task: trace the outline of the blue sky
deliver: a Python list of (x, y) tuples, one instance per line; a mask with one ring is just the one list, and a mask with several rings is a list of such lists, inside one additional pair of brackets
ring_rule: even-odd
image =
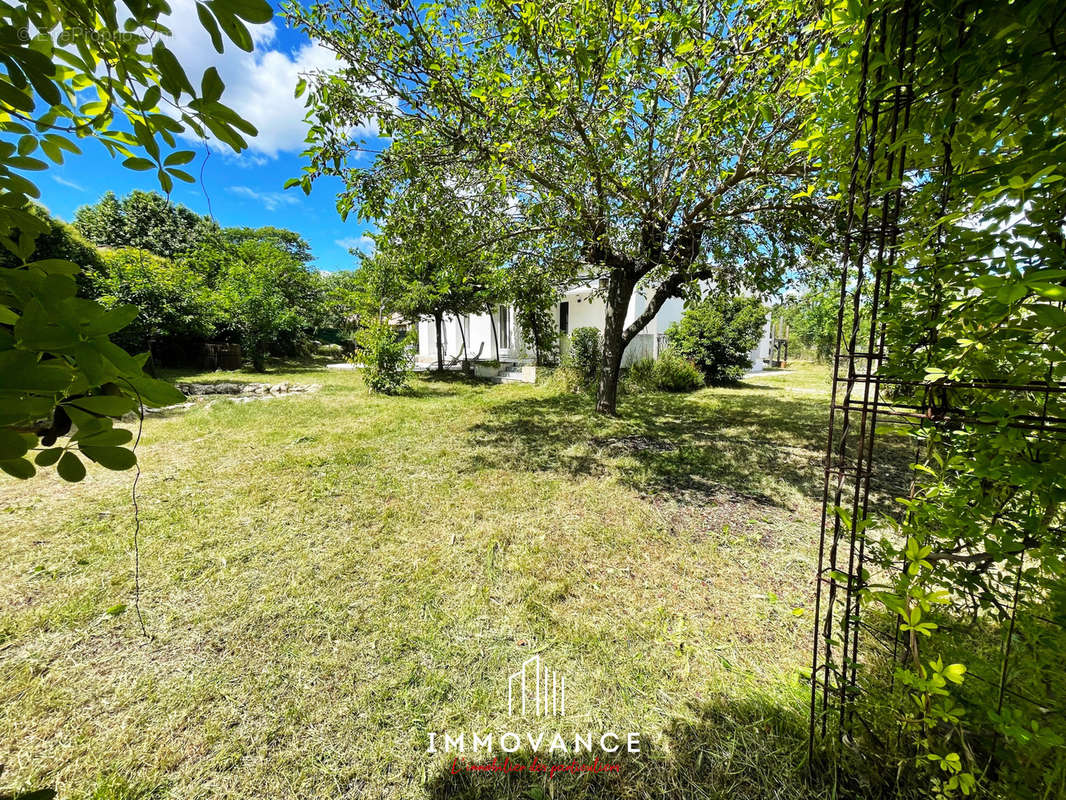
[[(212, 214), (221, 226), (279, 226), (297, 231), (310, 242), (319, 270), (354, 269), (358, 260), (347, 252), (351, 246), (366, 250), (371, 243), (364, 237), (369, 226), (352, 216), (344, 223), (335, 210), (335, 196), (340, 186), (339, 179), (319, 179), (309, 197), (299, 189), (282, 190), (285, 180), (301, 174), (303, 141), (305, 134), (303, 101), (292, 97), (298, 74), (314, 68), (328, 68), (335, 63), (331, 54), (286, 27), (281, 16), (266, 25), (251, 27), (256, 46), (252, 54), (243, 53), (228, 42), (225, 54), (217, 55), (198, 23), (192, 0), (171, 0), (174, 13), (168, 23), (173, 35), (168, 42), (196, 86), (205, 68), (216, 65), (227, 88), (222, 100), (258, 127), (260, 134), (242, 155), (235, 155), (225, 146), (209, 144), (210, 156), (202, 144), (190, 141), (186, 146), (199, 152), (196, 160), (184, 169), (199, 177), (203, 165), (203, 185), (177, 182), (170, 199), (197, 212)], [(153, 173), (126, 170), (97, 143), (83, 139), (81, 156), (68, 156), (65, 163), (35, 175), (43, 203), (54, 214), (69, 221), (78, 207), (93, 202), (109, 189), (121, 196), (134, 189), (159, 190)]]

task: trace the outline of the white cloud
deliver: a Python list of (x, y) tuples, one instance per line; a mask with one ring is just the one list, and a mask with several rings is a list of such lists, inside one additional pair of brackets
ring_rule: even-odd
[[(316, 43), (308, 42), (290, 54), (276, 48), (277, 30), (274, 22), (248, 26), (254, 42), (253, 53), (244, 53), (224, 37), (225, 52), (218, 55), (198, 21), (194, 0), (172, 0), (173, 15), (166, 21), (173, 34), (166, 42), (185, 69), (194, 86), (199, 86), (200, 77), (209, 66), (216, 66), (226, 87), (221, 101), (257, 127), (259, 136), (248, 140), (251, 153), (240, 158), (256, 158), (254, 152), (273, 159), (280, 152), (297, 152), (303, 150), (307, 129), (304, 101), (292, 95), (301, 74), (316, 70), (334, 71), (338, 65), (334, 54)], [(354, 131), (358, 135), (375, 133), (371, 128)]]
[(62, 185), (82, 192), (86, 191), (85, 187), (73, 181), (66, 179), (61, 176), (53, 174), (51, 177), (58, 183)]
[(268, 211), (274, 211), (285, 205), (296, 205), (299, 201), (298, 196), (292, 193), (274, 192), (267, 191), (261, 192), (247, 186), (239, 185), (227, 186), (227, 191), (254, 200), (262, 205)]
[(376, 244), (370, 236), (364, 234), (358, 237), (351, 237), (335, 240), (335, 244), (348, 251), (357, 250), (366, 255), (373, 255), (376, 250)]

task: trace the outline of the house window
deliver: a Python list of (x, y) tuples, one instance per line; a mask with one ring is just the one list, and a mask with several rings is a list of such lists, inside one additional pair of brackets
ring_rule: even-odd
[(559, 329), (560, 333), (568, 333), (569, 325), (569, 303), (565, 301), (559, 304)]
[(499, 308), (499, 347), (502, 349), (510, 349), (511, 345), (511, 330), (510, 311), (509, 307), (502, 304)]

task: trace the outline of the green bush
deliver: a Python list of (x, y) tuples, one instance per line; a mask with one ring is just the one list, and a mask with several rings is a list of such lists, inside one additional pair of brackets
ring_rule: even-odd
[(748, 354), (758, 344), (766, 319), (765, 309), (756, 298), (744, 298), (715, 294), (685, 311), (680, 322), (673, 323), (666, 331), (672, 348), (681, 356), (694, 363), (708, 383), (736, 382), (752, 364)]
[(318, 355), (339, 358), (343, 356), (344, 349), (340, 344), (332, 343), (325, 343), (317, 346), (316, 351)]
[(566, 365), (576, 368), (584, 381), (589, 382), (595, 379), (598, 372), (601, 357), (602, 341), (600, 333), (595, 327), (581, 327), (575, 329), (571, 335), (571, 344)]
[(655, 388), (663, 391), (674, 392), (687, 392), (696, 390), (704, 385), (704, 379), (698, 367), (690, 360), (680, 355), (671, 348), (667, 348), (653, 364), (652, 376)]
[(655, 381), (655, 368), (656, 360), (650, 356), (644, 356), (630, 363), (626, 369), (624, 376), (624, 385), (627, 390), (634, 391), (641, 391), (657, 388)]
[(565, 364), (552, 369), (544, 383), (551, 388), (564, 392), (575, 394), (585, 390), (588, 386), (586, 380), (580, 371), (575, 366)]
[(359, 349), (354, 359), (363, 365), (362, 375), (366, 384), (371, 391), (383, 394), (396, 394), (407, 388), (411, 367), (408, 349), (409, 339), (405, 336), (397, 336), (396, 332), (386, 324), (381, 322), (374, 322), (359, 331), (356, 338)]

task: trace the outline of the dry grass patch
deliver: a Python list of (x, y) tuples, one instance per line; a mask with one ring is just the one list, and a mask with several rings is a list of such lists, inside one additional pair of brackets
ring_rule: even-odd
[[(282, 370), (268, 380), (323, 384), (320, 392), (241, 404), (225, 401), (146, 421), (141, 452), (142, 606), (152, 639), (143, 640), (132, 612), (130, 473), (95, 471), (75, 487), (47, 475), (0, 487), (7, 542), (0, 570), (0, 787), (7, 791), (54, 787), (61, 797), (298, 798), (466, 796), (669, 797), (800, 797), (817, 794), (799, 778), (804, 750), (803, 686), (818, 506), (819, 454), (829, 392), (823, 370), (804, 367), (788, 375), (767, 374), (738, 388), (708, 389), (687, 397), (653, 394), (625, 397), (619, 420), (595, 418), (590, 399), (544, 388), (419, 378), (410, 397), (370, 397), (355, 373)], [(457, 777), (425, 751), (428, 731), (499, 729), (507, 724), (503, 677), (535, 651), (571, 677), (572, 713), (559, 730), (639, 730), (645, 745), (616, 778)], [(255, 375), (181, 376), (193, 380), (259, 380)]]

